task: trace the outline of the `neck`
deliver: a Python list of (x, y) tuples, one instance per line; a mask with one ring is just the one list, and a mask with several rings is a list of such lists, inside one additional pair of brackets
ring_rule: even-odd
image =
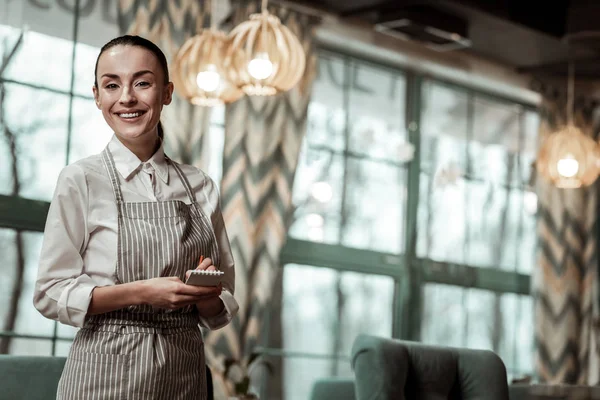
[(118, 136), (117, 137), (128, 149), (138, 157), (140, 161), (144, 162), (150, 159), (159, 148), (161, 144), (160, 138), (156, 135), (146, 135), (149, 137), (143, 139), (139, 138), (133, 141), (129, 141), (125, 139)]

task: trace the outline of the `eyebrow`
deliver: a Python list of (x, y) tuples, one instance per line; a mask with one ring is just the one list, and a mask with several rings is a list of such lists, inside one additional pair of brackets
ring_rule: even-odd
[[(142, 70), (134, 73), (133, 76), (134, 79), (146, 74), (150, 74), (154, 75), (154, 73), (152, 71), (148, 70)], [(120, 79), (120, 76), (115, 74), (107, 73), (106, 73), (102, 75), (101, 78)]]

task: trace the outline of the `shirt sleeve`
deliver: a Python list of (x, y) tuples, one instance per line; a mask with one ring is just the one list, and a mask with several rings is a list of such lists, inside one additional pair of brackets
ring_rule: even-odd
[(239, 306), (234, 297), (235, 285), (235, 274), (234, 261), (220, 206), (220, 200), (218, 190), (215, 183), (207, 175), (206, 178), (210, 183), (204, 187), (204, 194), (212, 209), (211, 220), (220, 254), (220, 264), (216, 267), (225, 273), (222, 282), (223, 290), (220, 297), (224, 305), (223, 312), (210, 318), (200, 317), (200, 324), (205, 327), (212, 330), (218, 329), (228, 324), (238, 312)]
[(46, 317), (68, 325), (79, 327), (83, 326), (91, 298), (91, 293), (95, 286), (91, 278), (84, 273), (84, 263), (81, 255), (87, 243), (88, 233), (87, 227), (88, 193), (85, 172), (78, 166), (74, 164), (66, 167), (61, 171), (47, 217), (34, 294), (34, 304), (38, 311)]

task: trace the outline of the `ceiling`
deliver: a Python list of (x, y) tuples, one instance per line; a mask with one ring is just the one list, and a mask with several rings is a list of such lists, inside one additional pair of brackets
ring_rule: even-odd
[[(573, 60), (578, 78), (600, 79), (600, 21), (600, 1), (595, 0), (395, 0), (307, 0), (300, 3), (333, 13), (343, 19), (356, 20), (373, 24), (373, 28), (410, 40), (416, 40), (439, 51), (469, 52), (513, 67), (518, 71), (542, 75), (565, 75), (569, 59)], [(435, 32), (437, 36), (432, 38), (430, 32)], [(443, 39), (439, 40), (440, 31)]]

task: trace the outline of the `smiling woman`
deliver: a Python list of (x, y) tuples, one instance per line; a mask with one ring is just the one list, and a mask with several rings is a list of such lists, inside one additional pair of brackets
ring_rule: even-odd
[(163, 106), (172, 103), (173, 84), (169, 80), (167, 62), (164, 55), (152, 42), (146, 48), (139, 45), (144, 39), (133, 36), (124, 36), (111, 41), (103, 47), (96, 63), (95, 82), (93, 89), (96, 104), (102, 112), (105, 119), (121, 142), (125, 143), (142, 162), (148, 160), (160, 143), (157, 130)]
[[(233, 296), (235, 279), (233, 260), (219, 205), (217, 186), (204, 172), (192, 166), (175, 163), (165, 155), (161, 139), (160, 118), (163, 107), (171, 102), (173, 86), (169, 79), (165, 56), (157, 46), (145, 39), (135, 36), (123, 36), (110, 41), (101, 49), (96, 65), (96, 78), (93, 91), (96, 104), (114, 135), (102, 153), (79, 160), (61, 171), (48, 214), (34, 297), (34, 305), (46, 317), (81, 328), (74, 340), (58, 389), (58, 399), (85, 398), (103, 393), (103, 398), (122, 398), (124, 392), (142, 398), (206, 399), (207, 395), (203, 340), (198, 324), (210, 329), (217, 329), (228, 324), (237, 312), (238, 305)], [(222, 283), (216, 287), (186, 285), (184, 281), (193, 269), (223, 271)]]

